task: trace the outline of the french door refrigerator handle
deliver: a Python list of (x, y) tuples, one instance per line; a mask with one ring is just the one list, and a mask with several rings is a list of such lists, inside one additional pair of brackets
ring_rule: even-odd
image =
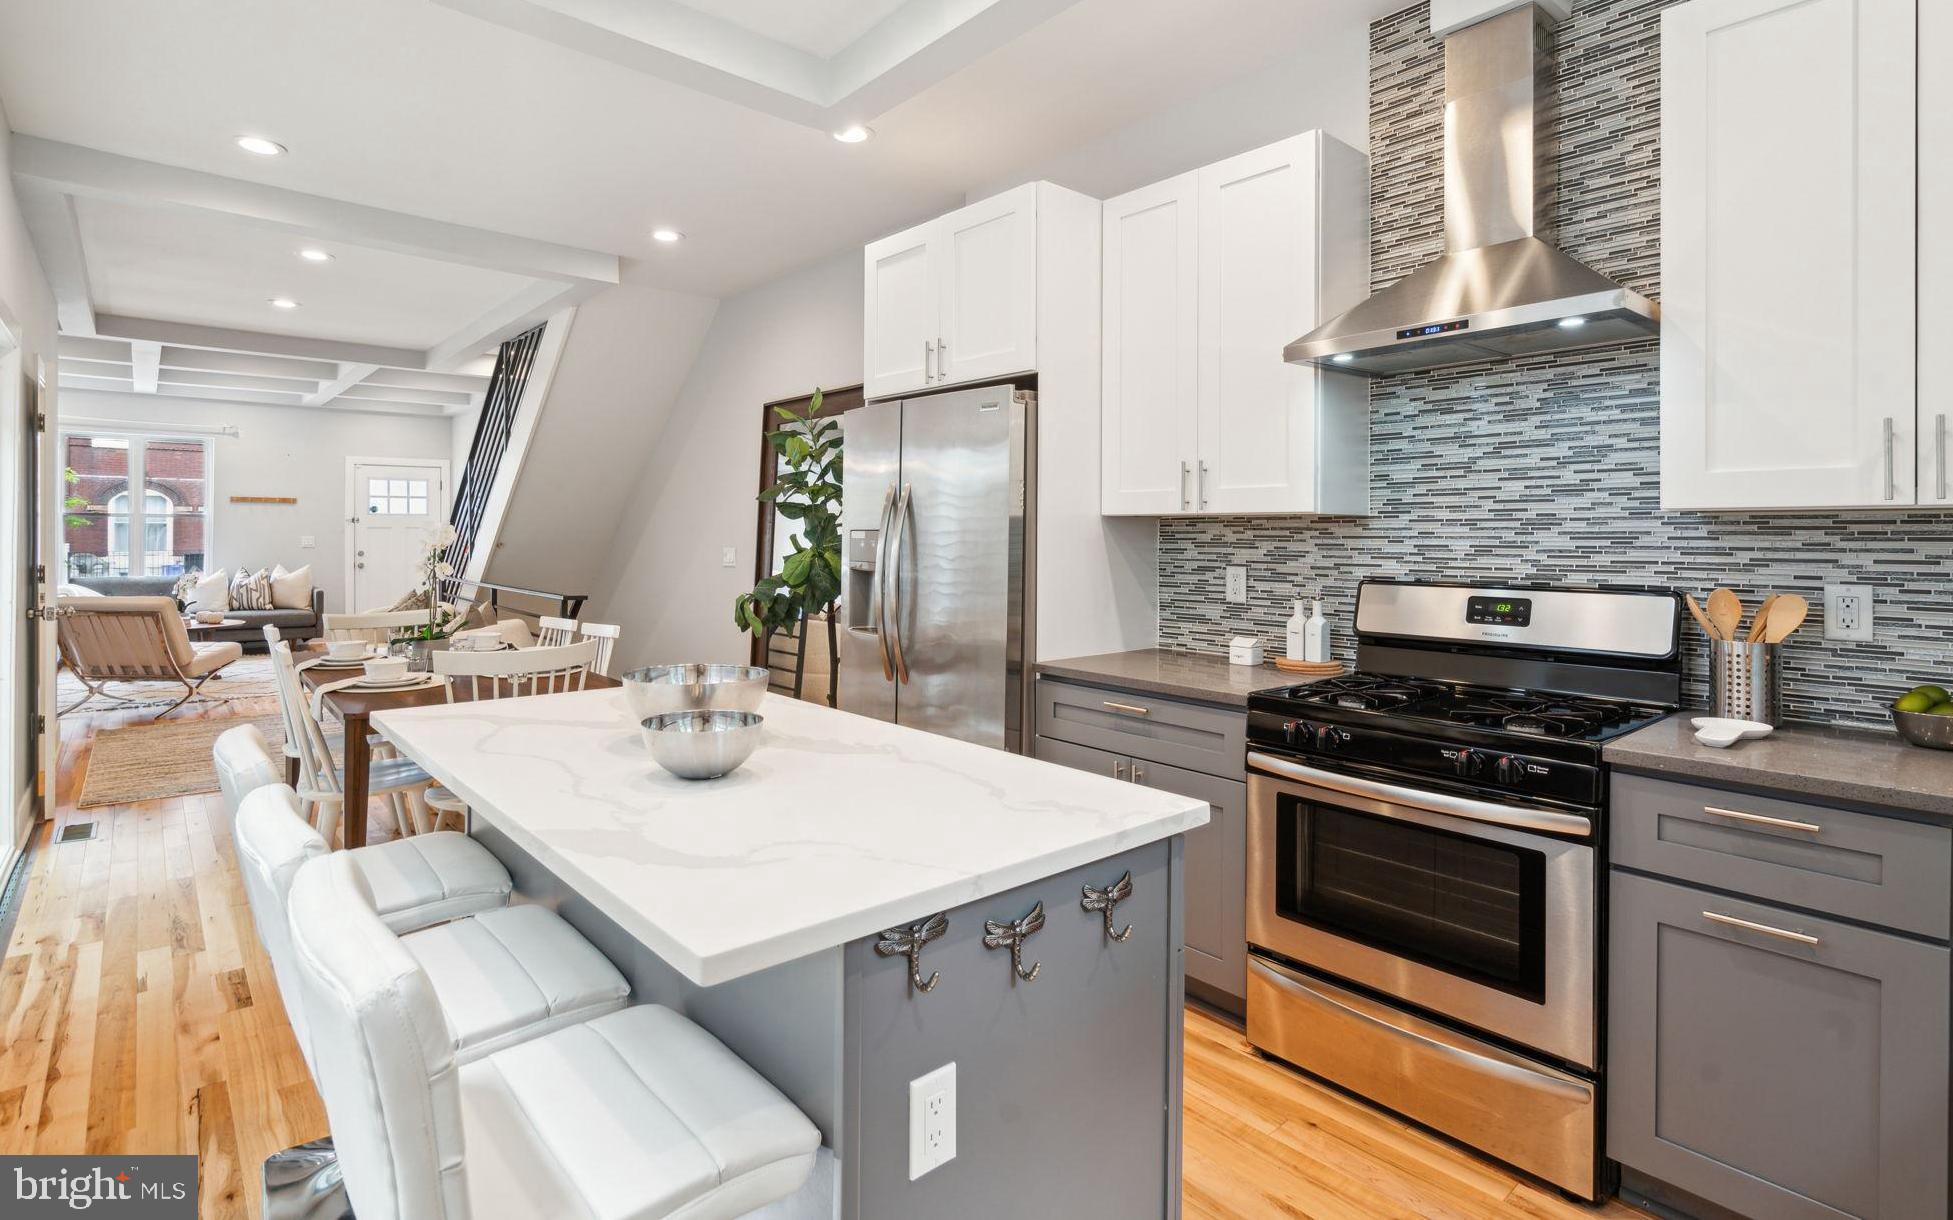
[(912, 505), (912, 485), (905, 483), (897, 500), (892, 527), (894, 537), (890, 547), (886, 587), (893, 596), (893, 607), (884, 609), (891, 619), (887, 636), (893, 651), (896, 680), (903, 685), (910, 682), (910, 672), (906, 662), (902, 634), (902, 616), (904, 608), (901, 581), (901, 562)]
[(891, 483), (886, 489), (880, 515), (876, 551), (876, 565), (870, 614), (885, 681), (894, 681), (894, 672), (887, 643), (888, 633), (887, 604), (885, 589), (890, 518), (896, 492), (895, 486)]

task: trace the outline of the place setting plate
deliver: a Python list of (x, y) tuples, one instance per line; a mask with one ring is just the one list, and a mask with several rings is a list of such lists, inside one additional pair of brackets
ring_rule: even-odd
[(392, 691), (433, 684), (431, 675), (424, 673), (414, 673), (401, 678), (383, 679), (364, 677), (349, 685), (346, 689), (359, 689), (379, 691)]

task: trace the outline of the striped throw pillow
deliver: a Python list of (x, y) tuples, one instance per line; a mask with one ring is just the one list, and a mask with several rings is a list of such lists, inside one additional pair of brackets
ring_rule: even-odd
[(230, 586), (229, 601), (231, 609), (250, 610), (272, 609), (272, 588), (268, 569), (261, 569), (254, 573), (240, 567)]

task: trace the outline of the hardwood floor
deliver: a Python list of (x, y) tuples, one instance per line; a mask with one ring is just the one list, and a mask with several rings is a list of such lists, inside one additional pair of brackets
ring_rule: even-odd
[[(326, 1134), (327, 1123), (288, 1025), (236, 871), (228, 815), (216, 793), (78, 811), (73, 806), (94, 731), (143, 720), (139, 711), (63, 721), (64, 746), (53, 816), (39, 833), (21, 912), (0, 964), (0, 1153), (198, 1153), (202, 1218), (258, 1217), (258, 1166), (273, 1151)], [(1203, 1012), (1189, 1011), (1186, 1022), (1184, 1202), (1187, 1217), (1294, 1217), (1318, 1220), (1520, 1217), (1643, 1217), (1620, 1203), (1588, 1209), (1256, 1055), (1237, 1029)], [(176, 714), (238, 718), (275, 713), (270, 700), (195, 707)], [(94, 838), (65, 844), (55, 841), (66, 825), (94, 821)], [(375, 802), (371, 832), (376, 840), (393, 832), (384, 804)]]

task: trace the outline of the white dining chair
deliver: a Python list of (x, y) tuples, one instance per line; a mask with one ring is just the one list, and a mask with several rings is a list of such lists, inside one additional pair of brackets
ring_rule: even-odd
[[(423, 609), (324, 614), (321, 625), (324, 638), (330, 641), (360, 640), (383, 648), (387, 646), (397, 633), (426, 625), (429, 620), (429, 610)], [(444, 614), (450, 611), (451, 607), (443, 607)]]
[(792, 1102), (709, 1033), (670, 1008), (648, 1003), (622, 1008), (468, 1060), (458, 1049), (437, 984), (408, 944), (384, 927), (344, 852), (310, 860), (298, 869), (288, 902), (292, 950), (317, 1079), (350, 1211), (366, 1220), (466, 1220), (471, 1217), (584, 1217), (590, 1220), (659, 1216), (730, 1220), (794, 1195), (809, 1179), (821, 1144), (820, 1132)]
[[(343, 751), (336, 755), (305, 694), (287, 641), (273, 643), (270, 652), (288, 727), (296, 745), (298, 766), (297, 792), (315, 826), (328, 843), (332, 841), (344, 808)], [(373, 757), (368, 760), (368, 795), (386, 797), (402, 834), (419, 833), (431, 827), (432, 819), (421, 796), (433, 779), (414, 762), (396, 757)]]
[(578, 627), (583, 639), (598, 639), (599, 645), (597, 656), (591, 667), (602, 676), (610, 676), (610, 665), (615, 646), (621, 635), (621, 626), (614, 624), (593, 623), (585, 622)]
[(578, 624), (576, 619), (546, 616), (539, 616), (534, 647), (559, 647), (575, 642)]
[[(593, 667), (605, 641), (589, 639), (568, 645), (480, 653), (449, 650), (431, 654), (432, 671), (447, 680), (447, 696), (452, 703), (458, 685), (464, 683), (471, 700), (526, 695), (562, 693), (584, 690), (587, 673)], [(430, 813), (430, 828), (439, 829), (449, 814), (458, 817), (465, 829), (466, 803), (444, 784), (430, 787), (420, 798)]]

